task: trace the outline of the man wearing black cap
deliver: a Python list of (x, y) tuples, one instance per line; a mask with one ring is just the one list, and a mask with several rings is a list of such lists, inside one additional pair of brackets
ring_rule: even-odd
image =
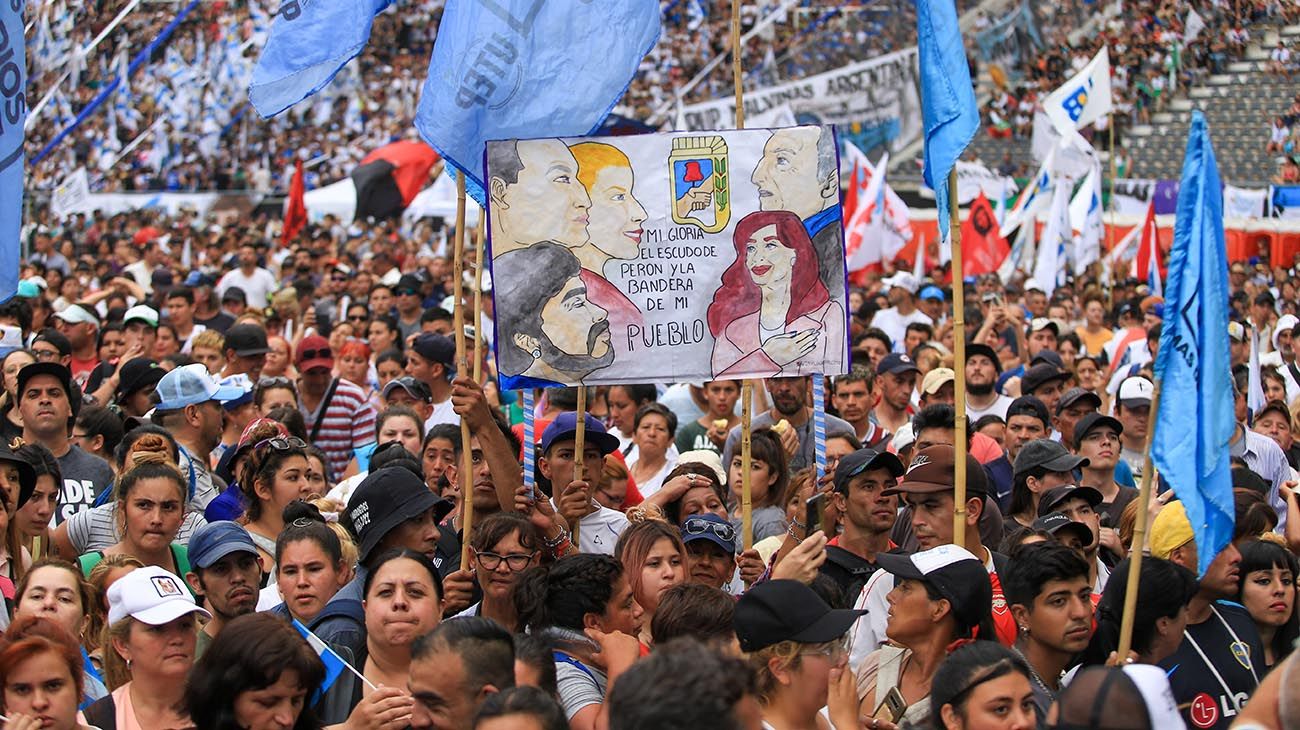
[(1070, 377), (1070, 373), (1048, 363), (1042, 363), (1031, 366), (1026, 372), (1021, 381), (1021, 394), (1036, 397), (1048, 408), (1049, 412), (1054, 411), (1062, 395), (1062, 386)]
[(395, 308), (398, 316), (398, 327), (404, 342), (412, 335), (421, 331), (421, 321), (423, 296), (422, 292), (423, 284), (419, 278), (411, 274), (403, 274), (393, 290)]
[[(886, 496), (897, 494), (912, 508), (910, 520), (920, 550), (928, 550), (943, 545), (952, 544), (955, 508), (954, 498), (955, 450), (950, 445), (938, 445), (924, 449), (917, 453), (902, 480), (895, 488), (884, 490)], [(992, 588), (992, 612), (998, 640), (1010, 645), (1016, 634), (1015, 625), (1006, 605), (998, 575), (1006, 570), (1007, 558), (987, 548), (982, 544), (978, 527), (981, 515), (987, 506), (987, 482), (980, 464), (968, 454), (966, 495), (965, 540), (963, 547), (981, 561), (989, 575)], [(856, 671), (865, 657), (886, 640), (885, 629), (889, 608), (886, 596), (894, 587), (893, 575), (885, 571), (877, 571), (868, 581), (855, 603), (855, 608), (867, 610), (867, 615), (858, 621), (853, 630), (850, 664)]]
[(898, 479), (906, 472), (902, 462), (892, 453), (861, 449), (841, 458), (835, 468), (832, 499), (842, 519), (842, 532), (830, 540), (826, 549), (827, 558), (820, 571), (837, 583), (846, 597), (857, 596), (872, 573), (877, 569), (876, 556), (895, 547), (890, 538), (898, 510), (897, 496), (885, 496), (884, 490), (896, 488)]
[(1052, 419), (1053, 428), (1060, 434), (1060, 441), (1068, 447), (1072, 446), (1074, 439), (1075, 427), (1079, 420), (1089, 414), (1096, 413), (1102, 407), (1102, 402), (1099, 396), (1092, 392), (1080, 387), (1074, 387), (1064, 392), (1056, 404), (1055, 413)]
[[(1123, 427), (1117, 419), (1098, 413), (1090, 413), (1081, 418), (1074, 428), (1073, 452), (1089, 460), (1086, 466), (1081, 467), (1082, 475), (1079, 483), (1095, 488), (1102, 496), (1103, 500), (1100, 508), (1104, 515), (1105, 532), (1114, 532), (1112, 528), (1118, 526), (1124, 509), (1139, 493), (1137, 489), (1118, 484), (1115, 479), (1115, 470), (1119, 462)], [(1104, 533), (1103, 542), (1107, 541)]]
[(234, 319), (236, 319), (246, 311), (248, 306), (248, 300), (246, 292), (240, 287), (232, 286), (225, 290), (221, 298), (222, 313)]
[(381, 393), (384, 406), (389, 407), (400, 405), (411, 408), (417, 415), (422, 423), (428, 420), (433, 414), (433, 400), (427, 385), (413, 377), (408, 375), (403, 375), (390, 381), (383, 389)]
[(442, 335), (423, 333), (415, 337), (407, 351), (406, 373), (426, 385), (432, 398), (433, 410), (425, 422), (426, 430), (443, 423), (459, 425), (459, 418), (451, 407), (451, 382), (455, 376), (455, 342), (450, 338)]
[[(772, 408), (753, 417), (751, 424), (753, 429), (771, 427), (784, 419), (791, 427), (782, 436), (782, 441), (791, 457), (789, 467), (792, 472), (814, 464), (815, 448), (813, 432), (812, 409), (809, 403), (811, 382), (809, 377), (801, 376), (768, 378), (763, 382), (773, 404)], [(729, 430), (723, 452), (723, 465), (729, 465), (734, 457), (739, 454), (741, 429), (738, 424)], [(827, 413), (826, 420), (826, 435), (828, 439), (839, 434), (854, 434), (853, 426), (842, 419)]]
[(1059, 486), (1077, 483), (1073, 474), (1075, 469), (1088, 464), (1088, 460), (1071, 454), (1060, 443), (1046, 439), (1038, 439), (1024, 445), (1014, 463), (1014, 473), (1012, 494), (1008, 512), (1010, 519), (1006, 526), (1009, 531), (1022, 528), (1030, 528), (1039, 514), (1039, 505), (1042, 495), (1049, 490)]
[(891, 353), (881, 360), (876, 369), (875, 389), (878, 396), (878, 401), (874, 411), (877, 423), (893, 433), (909, 421), (912, 414), (911, 398), (916, 386), (920, 371), (913, 360), (907, 354)]
[(108, 463), (99, 457), (89, 454), (70, 442), (69, 438), (80, 403), (79, 391), (75, 390), (69, 369), (57, 363), (34, 363), (23, 368), (18, 375), (18, 404), (24, 425), (23, 438), (27, 441), (41, 444), (50, 450), (58, 460), (63, 481), (55, 523), (61, 523), (70, 515), (90, 507), (99, 493), (111, 485), (114, 474)]
[(266, 355), (270, 351), (266, 330), (259, 324), (246, 323), (235, 325), (229, 328), (225, 337), (225, 352), (226, 366), (221, 375), (223, 379), (238, 374), (246, 374), (252, 382), (257, 383), (266, 361)]
[(130, 360), (120, 367), (115, 375), (118, 383), (114, 393), (114, 401), (126, 415), (140, 419), (154, 407), (151, 397), (155, 387), (166, 373), (156, 362), (148, 358), (141, 357)]
[(1001, 363), (994, 349), (986, 344), (974, 343), (966, 345), (966, 368), (965, 372), (967, 399), (966, 413), (972, 423), (987, 415), (997, 415), (1005, 420), (1007, 411), (1012, 399), (996, 391), (995, 387), (1001, 371)]
[(1049, 415), (1046, 406), (1034, 396), (1021, 396), (1013, 401), (1007, 411), (1004, 445), (1009, 460), (1014, 463), (1023, 445), (1034, 440), (1046, 438), (1050, 435)]
[(1102, 529), (1098, 509), (1101, 504), (1101, 496), (1094, 488), (1069, 484), (1051, 489), (1044, 493), (1039, 501), (1038, 516), (1043, 517), (1053, 513), (1060, 513), (1072, 521), (1084, 524), (1088, 528), (1089, 538), (1083, 547), (1083, 556), (1089, 567), (1089, 581), (1097, 594), (1103, 591), (1109, 578), (1110, 570), (1124, 555), (1124, 550), (1116, 535), (1110, 540), (1115, 550), (1104, 549), (1100, 541)]

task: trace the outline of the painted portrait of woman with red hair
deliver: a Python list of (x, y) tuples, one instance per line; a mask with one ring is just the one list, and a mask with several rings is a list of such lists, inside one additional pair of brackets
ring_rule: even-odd
[(737, 259), (726, 269), (706, 315), (714, 340), (712, 367), (715, 378), (807, 375), (816, 372), (841, 372), (845, 348), (845, 313), (842, 305), (833, 299), (820, 278), (817, 253), (798, 215), (785, 211), (760, 211), (747, 215), (737, 223), (733, 236)]

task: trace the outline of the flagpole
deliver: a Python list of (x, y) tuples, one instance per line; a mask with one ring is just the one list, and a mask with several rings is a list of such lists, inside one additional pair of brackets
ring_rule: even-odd
[[(1150, 510), (1149, 508), (1154, 467), (1151, 452), (1157, 420), (1153, 417), (1149, 421), (1144, 450), (1144, 465), (1139, 494), (1137, 498), (1138, 505), (1133, 536), (1129, 551), (1129, 568), (1116, 656), (1123, 662), (1130, 651), (1139, 586), (1141, 564), (1145, 550)], [(1160, 403), (1162, 380), (1157, 378), (1154, 382), (1150, 411), (1153, 415), (1157, 413)]]
[[(753, 545), (751, 487), (752, 445), (751, 441), (753, 384), (751, 380), (747, 379), (742, 382), (741, 455), (742, 459), (741, 482), (742, 550), (749, 550)], [(735, 129), (744, 129), (744, 120), (742, 70), (742, 50), (740, 28), (742, 0), (732, 0), (731, 33), (733, 84), (735, 100)]]
[[(1108, 252), (1114, 248), (1115, 242), (1115, 186), (1117, 174), (1117, 166), (1115, 142), (1115, 114), (1111, 112), (1108, 128), (1108, 152), (1111, 178), (1109, 207), (1110, 223), (1108, 239)], [(1111, 299), (1113, 307), (1113, 294)]]
[(962, 245), (960, 225), (956, 166), (949, 171), (948, 187), (952, 260), (954, 369), (955, 420), (954, 505), (954, 519), (953, 544), (964, 547), (966, 530), (966, 464), (967, 442), (965, 368), (964, 291)]
[[(464, 279), (463, 272), (465, 237), (466, 201), (466, 180), (463, 172), (456, 176), (457, 188), (457, 201), (453, 255), (454, 289), (454, 332), (457, 368), (460, 375), (468, 374), (464, 325), (465, 317), (463, 298)], [(472, 534), (473, 506), (473, 471), (470, 429), (467, 419), (461, 418), (460, 423), (462, 456), (460, 474), (461, 507), (460, 518), (463, 537), (461, 548), (461, 569), (467, 569), (470, 564), (470, 538)]]

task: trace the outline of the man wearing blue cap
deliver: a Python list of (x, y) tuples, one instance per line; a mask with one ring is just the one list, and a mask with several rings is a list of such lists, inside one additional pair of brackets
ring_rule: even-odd
[(251, 537), (244, 527), (230, 521), (217, 521), (205, 525), (192, 535), (188, 547), (192, 570), (185, 575), (185, 579), (195, 594), (203, 598), (204, 605), (213, 616), (198, 635), (194, 658), (199, 658), (228, 622), (240, 616), (251, 613), (256, 609), (263, 568), (261, 558)]
[(156, 396), (159, 400), (154, 411), (154, 421), (172, 433), (180, 448), (180, 467), (188, 482), (190, 494), (190, 509), (201, 511), (220, 491), (214, 484), (207, 466), (208, 455), (219, 445), (222, 436), (224, 411), (221, 403), (234, 400), (242, 396), (242, 389), (232, 386), (222, 386), (208, 372), (206, 366), (197, 363), (173, 369), (158, 382)]
[(254, 383), (243, 373), (222, 378), (219, 382), (220, 387), (236, 389), (239, 393), (235, 397), (222, 400), (221, 404), (224, 412), (224, 427), (220, 442), (213, 452), (213, 457), (219, 462), (222, 455), (229, 449), (236, 445), (248, 424), (259, 416), (259, 410), (254, 398)]
[[(604, 424), (589, 414), (584, 414), (585, 432), (583, 455), (575, 455), (577, 414), (568, 410), (558, 415), (544, 431), (538, 453), (537, 468), (540, 475), (539, 486), (550, 494), (553, 505), (569, 524), (579, 526), (579, 548), (581, 552), (612, 555), (618, 538), (629, 523), (622, 513), (602, 506), (592, 498), (592, 482), (599, 478), (605, 456), (618, 448), (618, 438), (606, 432)], [(576, 458), (582, 458), (584, 480), (574, 480)]]

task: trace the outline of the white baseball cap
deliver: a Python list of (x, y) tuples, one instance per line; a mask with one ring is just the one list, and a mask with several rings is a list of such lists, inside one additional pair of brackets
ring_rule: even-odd
[(57, 318), (70, 324), (90, 324), (98, 326), (99, 322), (98, 318), (93, 312), (79, 304), (70, 304), (55, 315)]
[(137, 305), (128, 309), (125, 313), (123, 320), (124, 324), (136, 320), (144, 321), (152, 327), (157, 328), (159, 321), (159, 313), (154, 309), (145, 305)]
[(156, 566), (146, 566), (132, 571), (112, 584), (106, 594), (109, 604), (108, 623), (112, 625), (127, 617), (155, 626), (166, 624), (189, 613), (195, 613), (210, 618), (209, 612), (197, 605), (183, 580), (171, 572)]
[(1118, 402), (1126, 408), (1136, 408), (1150, 405), (1154, 394), (1154, 385), (1144, 377), (1134, 376), (1124, 380), (1118, 391)]
[(882, 280), (884, 284), (890, 288), (898, 287), (906, 290), (910, 293), (914, 294), (919, 290), (920, 283), (917, 279), (911, 272), (901, 271), (892, 276)]

